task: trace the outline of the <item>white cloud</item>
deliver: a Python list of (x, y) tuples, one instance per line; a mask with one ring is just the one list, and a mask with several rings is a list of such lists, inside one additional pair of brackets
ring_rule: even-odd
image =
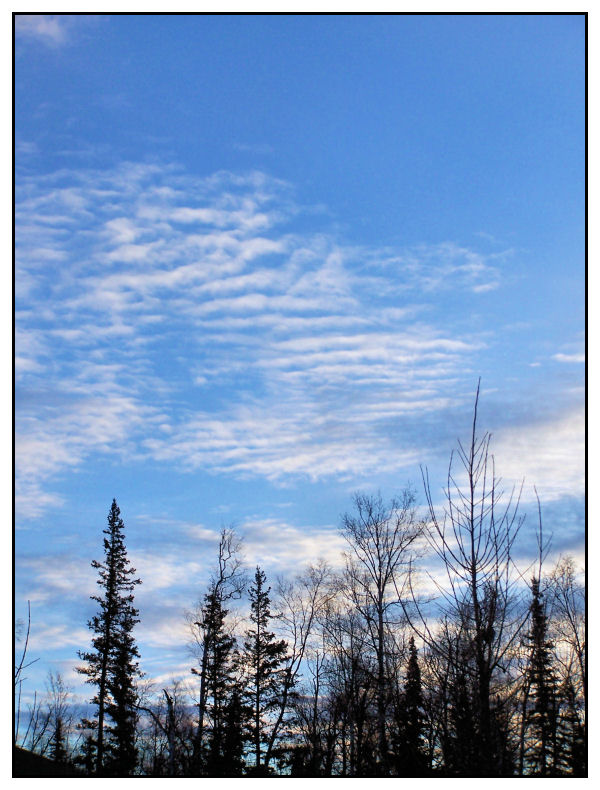
[(484, 254), (452, 242), (445, 242), (437, 244), (422, 244), (397, 252), (386, 250), (370, 254), (370, 264), (378, 268), (393, 269), (403, 276), (405, 287), (416, 288), (425, 292), (442, 291), (459, 288), (469, 290), (475, 293), (484, 293), (498, 288), (502, 280), (500, 265), (513, 255), (513, 250), (508, 249), (501, 252)]
[(20, 390), (17, 415), (17, 484), (19, 517), (38, 515), (57, 500), (51, 489), (54, 477), (99, 455), (177, 462), (179, 467), (245, 476), (253, 475), (284, 483), (294, 475), (313, 479), (360, 476), (384, 468), (389, 471), (427, 459), (428, 446), (417, 447), (418, 418), (444, 413), (466, 402), (457, 383), (477, 365), (478, 355), (489, 343), (489, 335), (460, 334), (444, 316), (422, 321), (434, 290), (485, 291), (501, 283), (501, 265), (511, 251), (488, 256), (455, 243), (416, 246), (408, 250), (382, 250), (343, 246), (334, 236), (290, 233), (284, 224), (298, 212), (287, 184), (257, 172), (240, 176), (222, 171), (208, 178), (194, 178), (172, 166), (126, 163), (107, 171), (65, 170), (38, 178), (20, 177), (17, 201), (17, 373)]
[(582, 408), (576, 408), (552, 419), (518, 427), (501, 429), (493, 435), (492, 448), (498, 473), (505, 482), (506, 489), (524, 479), (523, 501), (533, 501), (535, 497), (534, 486), (536, 487), (542, 503), (549, 503), (564, 497), (579, 497), (584, 495), (585, 477), (584, 473), (585, 419)]
[(346, 546), (336, 527), (316, 529), (304, 526), (297, 527), (276, 518), (260, 519), (249, 518), (241, 524), (239, 532), (244, 536), (244, 546), (246, 562), (250, 568), (258, 565), (264, 569), (268, 569), (270, 574), (294, 574), (320, 559), (326, 560), (332, 567), (339, 567), (342, 563), (342, 553)]
[(64, 17), (57, 15), (31, 14), (17, 14), (15, 17), (15, 31), (18, 36), (23, 36), (32, 37), (51, 45), (60, 45), (65, 43), (67, 38), (64, 21)]
[(570, 363), (585, 363), (585, 354), (581, 353), (567, 354), (562, 353), (558, 353), (553, 355), (553, 359), (559, 362)]

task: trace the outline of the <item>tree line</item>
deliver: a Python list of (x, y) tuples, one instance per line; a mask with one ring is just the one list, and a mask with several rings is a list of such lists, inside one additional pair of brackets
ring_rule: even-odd
[[(97, 613), (89, 622), (92, 649), (79, 652), (79, 671), (95, 691), (89, 703), (94, 715), (75, 721), (61, 677), (53, 676), (46, 709), (34, 700), (24, 736), (17, 720), (14, 740), (59, 762), (74, 764), (90, 776), (155, 776), (430, 777), (587, 776), (585, 596), (578, 569), (571, 557), (561, 557), (552, 569), (544, 571), (545, 543), (539, 518), (537, 558), (524, 568), (518, 568), (516, 542), (522, 525), (518, 490), (505, 497), (499, 487), (488, 433), (478, 436), (476, 400), (471, 436), (450, 459), (443, 507), (435, 506), (426, 470), (422, 473), (428, 512), (420, 516), (412, 488), (386, 503), (380, 495), (357, 494), (340, 527), (347, 546), (341, 571), (319, 561), (291, 580), (278, 579), (272, 589), (264, 569), (257, 566), (249, 580), (243, 560), (243, 544), (232, 529), (222, 529), (209, 584), (188, 620), (194, 657), (188, 681), (176, 680), (160, 691), (144, 681), (133, 631), (139, 619), (133, 596), (140, 581), (128, 560), (123, 523), (116, 500), (112, 502), (103, 539), (104, 558), (91, 564), (98, 573)], [(15, 672), (15, 688), (20, 690), (27, 643)], [(238, 612), (241, 601), (247, 601), (246, 613)]]

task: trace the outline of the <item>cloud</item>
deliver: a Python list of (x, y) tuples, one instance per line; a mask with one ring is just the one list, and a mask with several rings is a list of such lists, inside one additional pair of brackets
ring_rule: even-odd
[(16, 202), (16, 261), (17, 511), (20, 518), (33, 518), (60, 501), (51, 486), (61, 475), (99, 458), (178, 463), (179, 468), (270, 480), (283, 484), (295, 479), (359, 478), (382, 469), (393, 471), (427, 459), (450, 415), (471, 401), (461, 384), (478, 367), (492, 335), (461, 331), (449, 311), (433, 311), (438, 293), (485, 292), (503, 282), (502, 266), (512, 251), (489, 255), (453, 242), (393, 250), (344, 245), (334, 234), (298, 232), (290, 225), (300, 211), (289, 184), (256, 171), (243, 174), (221, 172), (199, 179), (172, 165), (126, 162), (110, 170), (65, 169), (37, 177), (20, 174)]
[(428, 292), (444, 291), (461, 288), (477, 293), (484, 293), (499, 288), (502, 281), (501, 265), (511, 258), (515, 252), (510, 248), (496, 253), (483, 253), (452, 242), (444, 242), (436, 244), (421, 244), (399, 251), (386, 250), (378, 251), (370, 255), (370, 265), (377, 268), (398, 270), (406, 286)]
[(568, 363), (585, 363), (585, 354), (581, 353), (567, 354), (562, 353), (558, 353), (553, 355), (553, 359), (559, 362)]
[(65, 24), (65, 17), (58, 15), (31, 14), (15, 14), (15, 32), (17, 36), (23, 36), (36, 39), (52, 46), (57, 46), (66, 43), (67, 39), (67, 34)]
[(263, 518), (259, 519), (250, 517), (240, 525), (239, 532), (244, 538), (244, 555), (250, 569), (256, 565), (269, 569), (270, 574), (281, 573), (292, 575), (322, 558), (334, 567), (341, 565), (345, 543), (335, 526), (317, 529), (309, 526), (298, 527), (276, 518)]
[(494, 433), (492, 448), (498, 472), (505, 482), (506, 488), (524, 479), (526, 484), (523, 493), (523, 501), (533, 501), (535, 497), (534, 485), (544, 504), (571, 497), (582, 497), (585, 492), (584, 462), (585, 458), (585, 416), (582, 406), (569, 410), (550, 419), (517, 427), (505, 427)]

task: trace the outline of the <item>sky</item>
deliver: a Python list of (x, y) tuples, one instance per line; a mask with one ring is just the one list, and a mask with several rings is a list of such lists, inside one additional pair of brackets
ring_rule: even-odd
[(538, 492), (552, 553), (584, 557), (585, 21), (583, 15), (397, 16), (18, 15), (15, 26), (15, 616), (32, 611), (30, 690), (42, 690), (47, 669), (58, 671), (82, 694), (76, 651), (89, 648), (96, 575), (89, 563), (102, 557), (102, 533), (113, 496), (122, 510), (130, 559), (143, 583), (135, 592), (141, 620), (136, 629), (143, 671), (160, 681), (190, 668), (184, 612), (203, 596), (221, 528), (233, 526), (244, 538), (247, 567), (261, 565), (271, 582), (322, 557), (337, 565), (344, 546), (338, 528), (357, 490), (390, 498), (412, 485), (421, 508), (425, 504), (421, 468), (428, 468), (435, 505), (440, 504), (450, 453), (469, 433), (477, 384), (480, 378), (479, 426), (492, 434), (491, 446), (506, 495), (524, 480), (519, 558), (534, 555)]

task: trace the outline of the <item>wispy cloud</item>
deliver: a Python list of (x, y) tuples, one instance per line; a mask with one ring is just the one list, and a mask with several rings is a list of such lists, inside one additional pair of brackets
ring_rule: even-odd
[(570, 363), (585, 363), (585, 354), (581, 353), (566, 354), (564, 353), (558, 353), (553, 355), (553, 359), (559, 362)]
[(262, 477), (282, 483), (299, 476), (314, 480), (336, 475), (347, 479), (384, 468), (391, 471), (425, 459), (429, 448), (415, 422), (428, 415), (439, 421), (472, 397), (456, 384), (474, 369), (491, 336), (459, 332), (446, 314), (431, 314), (428, 302), (436, 291), (481, 293), (502, 283), (502, 264), (511, 252), (487, 255), (452, 242), (400, 250), (346, 246), (333, 234), (294, 233), (289, 226), (300, 210), (288, 184), (255, 171), (240, 175), (221, 171), (207, 178), (194, 178), (177, 167), (129, 162), (110, 170), (64, 170), (35, 178), (21, 174), (16, 206), (17, 336), (17, 484), (19, 517), (38, 516), (46, 504), (57, 503), (51, 481), (64, 470), (80, 467), (92, 454), (176, 462), (181, 468)]
[(422, 244), (406, 249), (398, 251), (387, 250), (377, 251), (369, 257), (371, 264), (384, 269), (395, 269), (401, 273), (400, 281), (406, 286), (426, 292), (452, 290), (464, 288), (475, 293), (482, 293), (497, 289), (502, 281), (502, 264), (513, 256), (514, 250), (508, 249), (494, 253), (483, 253), (452, 242), (445, 242), (437, 244)]
[(64, 16), (56, 15), (32, 14), (17, 14), (15, 17), (15, 31), (18, 36), (23, 36), (36, 39), (52, 46), (56, 46), (64, 44), (67, 40), (67, 35)]

